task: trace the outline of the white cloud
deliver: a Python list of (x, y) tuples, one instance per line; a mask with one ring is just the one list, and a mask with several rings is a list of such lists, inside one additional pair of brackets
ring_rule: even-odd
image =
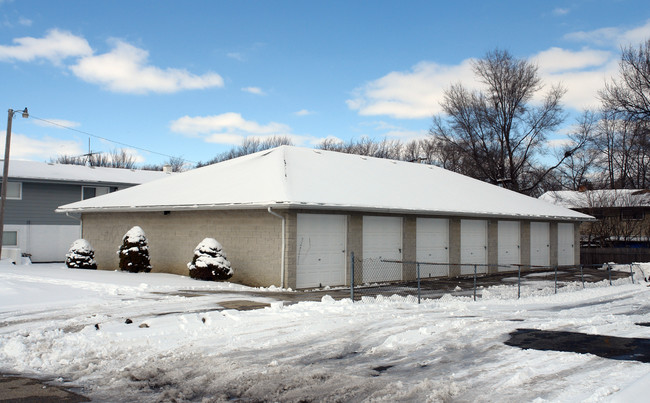
[(25, 37), (21, 38), (17, 38), (13, 40), (14, 46), (4, 46), (0, 45), (0, 60), (7, 61), (18, 61), (29, 62), (38, 59), (45, 59), (57, 64), (66, 58), (71, 57), (87, 56), (92, 54), (92, 50), (87, 41), (83, 38), (64, 31), (54, 29), (47, 32), (46, 36), (42, 38)]
[[(364, 116), (386, 116), (405, 119), (414, 119), (427, 118), (442, 112), (440, 105), (444, 95), (444, 91), (453, 84), (460, 82), (467, 88), (474, 89), (480, 86), (474, 79), (471, 67), (471, 59), (467, 59), (456, 65), (442, 65), (426, 61), (420, 62), (407, 71), (399, 71), (391, 72), (356, 89), (352, 98), (346, 101), (349, 108)], [(602, 88), (606, 79), (617, 73), (619, 53), (611, 50), (622, 45), (636, 44), (650, 37), (650, 19), (644, 25), (629, 29), (614, 28), (610, 27), (587, 32), (576, 32), (566, 35), (567, 38), (606, 46), (607, 50), (586, 48), (576, 51), (554, 47), (540, 52), (530, 58), (538, 64), (540, 75), (546, 85), (560, 83), (567, 88), (567, 93), (563, 99), (564, 104), (568, 107), (577, 109), (598, 106), (597, 91)]]
[(466, 59), (460, 65), (448, 66), (442, 65), (431, 62), (421, 62), (412, 67), (411, 71), (401, 72), (392, 72), (355, 90), (355, 97), (346, 101), (349, 108), (358, 111), (361, 116), (373, 116), (384, 115), (396, 118), (425, 118), (441, 112), (440, 103), (443, 98), (444, 90), (454, 83), (461, 81), (467, 84), (474, 82), (471, 66), (471, 59)]
[[(25, 135), (13, 133), (11, 141), (11, 150), (10, 159), (19, 159), (47, 161), (51, 158), (55, 158), (58, 155), (79, 155), (84, 152), (80, 144), (74, 141), (62, 140), (46, 136), (39, 139), (29, 137)], [(2, 140), (2, 149), (4, 149), (4, 140)]]
[(189, 136), (200, 137), (206, 142), (211, 143), (238, 145), (246, 138), (255, 138), (263, 140), (273, 136), (285, 136), (290, 138), (295, 145), (316, 144), (323, 140), (310, 136), (300, 135), (292, 133), (291, 128), (285, 124), (274, 122), (263, 124), (250, 120), (246, 120), (238, 113), (231, 112), (218, 115), (189, 117), (185, 116), (171, 122), (170, 128), (173, 132)]
[(569, 10), (571, 9), (558, 7), (553, 10), (553, 14), (557, 16), (561, 16), (566, 15), (571, 11)]
[(605, 81), (617, 72), (617, 61), (613, 60), (608, 63), (597, 70), (577, 72), (564, 72), (553, 74), (543, 75), (542, 77), (545, 83), (549, 84), (560, 83), (568, 90), (562, 100), (563, 104), (567, 106), (578, 110), (598, 107), (599, 103), (597, 94), (599, 90), (603, 88)]
[(582, 42), (592, 43), (601, 46), (619, 47), (622, 46), (636, 45), (644, 41), (650, 37), (650, 20), (647, 20), (645, 24), (638, 27), (627, 29), (616, 27), (607, 27), (589, 31), (579, 31), (570, 33), (564, 36), (567, 39)]
[(190, 117), (185, 116), (171, 122), (171, 130), (177, 133), (189, 135), (201, 135), (219, 133), (229, 134), (254, 135), (283, 135), (290, 132), (290, 128), (286, 125), (274, 122), (263, 125), (253, 121), (246, 120), (238, 113), (231, 112), (218, 115)]
[(142, 94), (151, 92), (160, 93), (171, 93), (188, 89), (202, 89), (212, 87), (220, 87), (224, 86), (222, 77), (215, 73), (209, 73), (199, 76), (192, 74), (185, 70), (169, 68), (163, 69), (153, 66), (147, 65), (148, 52), (120, 40), (114, 40), (114, 47), (110, 52), (100, 55), (83, 57), (77, 64), (70, 67), (74, 74), (85, 81), (99, 84), (111, 91), (117, 92)]
[(266, 94), (261, 88), (257, 87), (245, 87), (241, 89), (244, 92), (246, 92), (257, 95), (266, 95)]
[(548, 140), (546, 143), (549, 148), (556, 149), (561, 149), (565, 147), (566, 146), (571, 146), (575, 144), (576, 143), (572, 140), (568, 138), (558, 138), (560, 139), (556, 139)]
[(245, 58), (243, 54), (238, 52), (229, 52), (231, 53), (227, 53), (227, 57), (239, 61), (245, 61)]
[[(393, 72), (358, 89), (356, 97), (347, 101), (349, 107), (365, 116), (386, 116), (411, 119), (427, 118), (443, 112), (439, 104), (443, 99), (445, 90), (458, 81), (470, 89), (480, 88), (480, 84), (475, 81), (469, 59), (456, 66), (442, 66), (427, 62), (418, 63), (410, 72)], [(562, 102), (568, 107), (579, 109), (597, 106), (597, 91), (603, 87), (606, 78), (614, 74), (617, 68), (617, 55), (607, 51), (585, 49), (577, 52), (556, 48), (551, 48), (531, 57), (532, 61), (538, 63), (540, 75), (547, 89), (551, 84), (561, 84), (568, 89)], [(540, 100), (545, 92), (541, 90), (535, 99)], [(399, 130), (390, 136), (399, 137)]]
[(45, 120), (33, 120), (33, 123), (39, 126), (45, 127), (64, 128), (72, 128), (79, 127), (81, 124), (78, 122), (71, 121), (59, 119), (47, 119)]
[(306, 109), (302, 109), (294, 113), (294, 115), (299, 116), (306, 116), (314, 114), (314, 112)]
[(424, 139), (428, 137), (428, 130), (410, 130), (399, 128), (399, 129), (387, 131), (384, 135), (385, 137), (392, 138), (399, 140), (403, 142), (411, 142), (409, 141)]
[[(41, 59), (48, 60), (57, 65), (61, 64), (64, 59), (75, 58), (76, 62), (69, 67), (77, 77), (87, 82), (99, 84), (110, 91), (126, 93), (170, 93), (190, 89), (201, 89), (213, 87), (223, 87), (224, 83), (222, 78), (219, 74), (211, 72), (201, 75), (195, 75), (183, 69), (168, 68), (164, 69), (147, 64), (149, 52), (119, 40), (111, 40), (113, 47), (110, 52), (96, 56), (85, 38), (63, 31), (52, 29), (42, 38), (25, 37), (13, 39), (13, 46), (0, 46), (0, 61), (18, 61), (29, 62)], [(22, 22), (27, 24), (29, 19)]]
[(373, 121), (371, 122), (364, 122), (360, 125), (371, 127), (375, 133), (367, 135), (363, 135), (362, 137), (377, 138), (386, 138), (398, 140), (404, 142), (408, 142), (425, 138), (428, 136), (428, 130), (424, 129), (414, 130), (405, 128), (401, 126), (383, 121)]
[(32, 20), (22, 17), (21, 16), (18, 20), (18, 23), (23, 26), (27, 26), (28, 27), (32, 25)]
[[(346, 101), (350, 109), (357, 110), (360, 115), (369, 116), (386, 116), (411, 119), (426, 118), (443, 112), (440, 106), (446, 89), (458, 82), (471, 89), (476, 89), (481, 86), (474, 78), (471, 68), (471, 59), (467, 59), (458, 65), (444, 66), (429, 62), (421, 62), (406, 72), (392, 72), (356, 90), (356, 96)], [(605, 79), (615, 74), (617, 70), (618, 54), (610, 51), (586, 48), (576, 51), (554, 47), (533, 55), (530, 59), (538, 65), (541, 78), (548, 89), (551, 84), (561, 84), (568, 89), (562, 102), (568, 107), (578, 109), (597, 106), (597, 91), (604, 86)], [(541, 91), (535, 99), (540, 100), (545, 91)]]
[(555, 73), (570, 70), (582, 70), (595, 67), (600, 67), (606, 64), (613, 56), (612, 52), (600, 50), (586, 49), (579, 51), (573, 51), (554, 47), (541, 52), (531, 58), (538, 64), (540, 73)]
[[(606, 79), (615, 74), (618, 68), (618, 54), (608, 51), (589, 49), (585, 49), (578, 51), (573, 51), (557, 48), (550, 48), (530, 58), (538, 64), (541, 78), (546, 85), (560, 84), (568, 90), (563, 98), (564, 105), (576, 109), (593, 108), (599, 106), (598, 95), (598, 90), (602, 88)], [(537, 100), (543, 95), (539, 92)]]

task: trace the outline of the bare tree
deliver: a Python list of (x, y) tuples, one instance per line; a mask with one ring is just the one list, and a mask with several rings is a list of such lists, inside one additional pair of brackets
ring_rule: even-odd
[(263, 140), (255, 137), (245, 138), (240, 146), (235, 147), (228, 151), (220, 154), (204, 163), (200, 161), (196, 167), (200, 167), (217, 163), (232, 159), (257, 152), (284, 145), (294, 145), (289, 136), (273, 136)]
[(181, 157), (169, 157), (166, 161), (160, 164), (148, 164), (142, 165), (140, 169), (144, 170), (153, 171), (163, 171), (165, 166), (170, 166), (172, 172), (181, 172), (185, 171), (188, 167), (188, 163)]
[(113, 149), (107, 157), (107, 162), (103, 165), (98, 166), (106, 166), (114, 168), (134, 169), (136, 166), (136, 158), (125, 149)]
[(616, 118), (632, 121), (650, 121), (650, 38), (636, 48), (630, 46), (623, 49), (619, 66), (619, 77), (607, 83), (604, 89), (598, 93), (605, 109), (615, 114)]
[[(324, 143), (318, 148), (330, 149), (328, 150), (351, 154), (376, 157), (381, 157), (385, 158), (390, 154), (399, 154), (399, 150), (393, 150), (392, 152), (388, 152), (388, 148), (387, 139), (376, 141), (368, 137), (363, 137), (359, 140), (351, 139), (346, 143), (331, 143), (329, 148), (324, 148)], [(401, 144), (392, 143), (392, 148), (401, 148)]]
[(593, 111), (585, 111), (579, 119), (572, 132), (568, 135), (570, 144), (567, 146), (572, 148), (578, 145), (584, 145), (570, 153), (568, 157), (562, 158), (566, 152), (566, 147), (556, 151), (556, 160), (563, 160), (553, 175), (549, 175), (546, 186), (554, 186), (555, 188), (547, 188), (544, 190), (575, 190), (601, 188), (602, 178), (596, 174), (601, 171), (599, 161), (602, 159), (600, 150), (596, 146), (596, 142), (600, 115)]
[[(637, 240), (646, 235), (648, 231), (647, 222), (641, 219), (644, 207), (648, 205), (647, 191), (623, 190), (606, 189), (582, 192), (578, 196), (570, 195), (569, 197), (573, 198), (572, 203), (577, 204), (578, 209), (596, 217), (597, 221), (587, 223), (584, 227), (584, 234), (590, 246), (610, 247), (619, 242), (628, 242)], [(560, 201), (562, 196), (557, 197)]]
[(598, 93), (603, 104), (597, 139), (595, 144), (602, 156), (599, 161), (603, 174), (603, 180), (613, 189), (622, 188), (643, 189), (650, 186), (650, 40), (647, 40), (636, 48), (631, 46), (623, 48), (619, 65), (619, 76), (605, 83), (605, 88)]
[(186, 168), (186, 161), (181, 157), (169, 157), (164, 163), (164, 165), (169, 165), (171, 168), (172, 172), (181, 172), (185, 170)]
[(84, 165), (86, 164), (86, 160), (80, 156), (64, 155), (57, 155), (57, 157), (51, 157), (49, 161), (51, 163), (63, 164), (68, 165)]
[(50, 161), (61, 164), (84, 165), (99, 167), (107, 167), (133, 169), (136, 168), (136, 158), (125, 149), (114, 149), (107, 154), (105, 153), (91, 153), (77, 156), (65, 155), (60, 155), (55, 158), (51, 158)]
[(484, 86), (483, 90), (471, 91), (460, 84), (454, 84), (446, 91), (441, 105), (447, 117), (435, 116), (429, 133), (438, 140), (439, 158), (445, 167), (482, 180), (524, 193), (532, 193), (546, 175), (572, 154), (573, 149), (567, 149), (557, 164), (541, 170), (534, 159), (544, 152), (547, 134), (558, 128), (565, 118), (560, 102), (566, 90), (558, 85), (550, 88), (539, 105), (531, 102), (534, 95), (543, 89), (537, 66), (526, 60), (514, 58), (508, 51), (496, 50), (487, 53), (485, 57), (473, 63), (473, 70), (477, 78)]
[(599, 153), (599, 157), (596, 161), (601, 168), (603, 182), (613, 189), (627, 188), (636, 189), (642, 189), (650, 186), (650, 132), (646, 123), (642, 121), (635, 121), (618, 119), (616, 113), (605, 111), (601, 116), (598, 127), (598, 131), (595, 141), (595, 146)]

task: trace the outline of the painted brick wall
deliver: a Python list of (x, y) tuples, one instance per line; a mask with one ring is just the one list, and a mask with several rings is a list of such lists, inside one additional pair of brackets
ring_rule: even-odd
[(116, 213), (83, 213), (83, 237), (93, 245), (99, 269), (108, 270), (117, 270), (119, 262), (117, 252), (124, 234), (135, 225), (142, 227), (148, 239), (153, 272), (165, 272), (188, 275), (187, 263), (191, 260), (194, 249), (200, 241), (206, 237), (216, 238), (223, 246), (225, 252), (235, 271), (232, 281), (252, 285), (280, 285), (281, 233), (281, 220), (264, 210), (242, 210), (238, 211), (194, 211), (172, 212), (168, 215), (158, 212)]
[(487, 224), (488, 237), (487, 242), (488, 249), (487, 251), (488, 265), (488, 273), (497, 273), (499, 269), (497, 265), (498, 265), (498, 220), (490, 219)]
[[(295, 289), (296, 285), (296, 279), (297, 273), (296, 269), (297, 265), (297, 213), (294, 211), (274, 211), (285, 217), (286, 223), (285, 236), (286, 240), (285, 249), (285, 287), (287, 287)], [(276, 218), (277, 222), (281, 223), (280, 219)]]
[(530, 221), (520, 221), (520, 257), (522, 265), (530, 265), (531, 240), (530, 237)]
[[(403, 235), (402, 243), (403, 253), (402, 259), (406, 262), (416, 262), (416, 229), (417, 221), (416, 216), (405, 216), (402, 221), (403, 225), (402, 235)], [(406, 263), (402, 265), (403, 273), (403, 280), (417, 280), (417, 268), (415, 264), (411, 263)]]
[[(91, 242), (96, 252), (96, 257), (100, 270), (118, 270), (118, 259), (117, 252), (123, 236), (133, 225), (140, 225), (147, 234), (154, 272), (167, 272), (188, 275), (186, 264), (191, 260), (194, 247), (205, 237), (215, 237), (222, 245), (235, 270), (234, 282), (256, 286), (281, 285), (281, 236), (282, 220), (270, 214), (265, 210), (243, 210), (239, 211), (200, 211), (172, 212), (168, 215), (158, 212), (128, 213), (89, 213), (83, 215), (83, 237)], [(306, 211), (273, 210), (286, 218), (285, 269), (285, 286), (295, 288), (296, 278), (296, 245), (297, 213)], [(347, 244), (348, 257), (353, 250), (357, 259), (363, 259), (363, 213), (335, 212), (348, 215)], [(416, 216), (402, 215), (403, 219), (403, 260), (415, 260), (416, 230)], [(460, 218), (449, 217), (449, 263), (460, 263)], [(498, 220), (491, 219), (488, 223), (488, 262), (494, 264), (498, 257)], [(530, 221), (521, 221), (521, 264), (530, 264)], [(557, 223), (551, 223), (550, 230), (551, 252), (551, 264), (557, 264)], [(576, 247), (576, 265), (579, 261), (579, 224), (575, 223)], [(414, 268), (404, 264), (404, 279), (411, 279), (414, 275)], [(452, 265), (449, 272), (452, 277), (460, 273), (459, 265)], [(346, 279), (349, 279), (349, 259), (346, 263)], [(356, 272), (357, 278), (361, 279), (361, 272)], [(308, 211), (314, 213), (325, 213), (317, 211)]]
[(557, 222), (551, 222), (549, 226), (550, 246), (550, 266), (554, 266), (558, 265), (558, 227)]
[[(363, 258), (363, 252), (362, 248), (363, 242), (363, 214), (352, 213), (348, 215), (347, 244), (348, 261), (346, 264), (346, 281), (347, 285), (350, 285), (350, 278), (351, 262), (349, 258), (351, 252), (354, 252), (355, 261), (361, 261)], [(362, 284), (362, 276), (359, 268), (362, 264), (357, 264), (355, 267), (355, 284)]]
[[(461, 241), (460, 218), (449, 218), (449, 263), (460, 263), (461, 257)], [(460, 266), (456, 264), (449, 265), (449, 276), (452, 277), (460, 275)]]
[(581, 263), (580, 258), (580, 243), (581, 235), (580, 231), (581, 225), (580, 223), (574, 223), (574, 264), (578, 265), (579, 264)]

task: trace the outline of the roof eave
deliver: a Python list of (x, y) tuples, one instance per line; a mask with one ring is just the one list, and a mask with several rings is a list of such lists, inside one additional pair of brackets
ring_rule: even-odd
[(276, 208), (287, 209), (318, 210), (347, 211), (353, 211), (386, 214), (395, 214), (461, 217), (480, 218), (513, 219), (517, 220), (524, 219), (540, 219), (554, 221), (573, 221), (577, 222), (590, 221), (596, 221), (595, 217), (587, 216), (581, 217), (554, 215), (502, 214), (498, 213), (431, 210), (365, 206), (345, 205), (336, 205), (316, 203), (300, 203), (284, 201), (276, 201), (260, 203), (237, 203), (202, 205), (178, 205), (170, 206), (162, 205), (140, 206), (119, 206), (76, 208), (59, 208), (54, 211), (58, 213), (103, 213), (126, 212), (152, 212), (175, 211), (222, 210), (234, 209), (242, 210)]

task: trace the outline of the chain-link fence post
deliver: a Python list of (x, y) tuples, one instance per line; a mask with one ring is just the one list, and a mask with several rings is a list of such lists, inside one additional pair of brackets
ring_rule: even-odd
[(474, 301), (476, 301), (476, 297), (477, 281), (477, 266), (475, 263), (474, 268), (474, 282), (473, 297)]
[(583, 264), (579, 265), (580, 270), (581, 278), (583, 289), (585, 288), (585, 283), (583, 269), (583, 265), (581, 265)]
[(632, 284), (636, 283), (634, 282), (634, 278), (633, 267), (632, 269), (633, 264), (630, 264), (630, 272), (632, 283)]
[(558, 266), (556, 265), (554, 266), (555, 272), (555, 277), (554, 282), (555, 294), (557, 294), (557, 282), (558, 270)]
[(421, 300), (421, 284), (420, 279), (421, 281), (420, 272), (420, 263), (418, 263), (416, 264), (417, 276), (417, 282), (418, 300), (418, 304), (420, 304)]
[(610, 286), (612, 285), (611, 274), (611, 265), (609, 264), (607, 264), (608, 276)]
[(516, 298), (520, 299), (520, 295), (521, 281), (521, 267), (519, 264), (518, 269), (518, 297)]
[(354, 252), (351, 252), (350, 256), (351, 260), (350, 269), (350, 285), (351, 301), (354, 302), (354, 277), (355, 267)]

